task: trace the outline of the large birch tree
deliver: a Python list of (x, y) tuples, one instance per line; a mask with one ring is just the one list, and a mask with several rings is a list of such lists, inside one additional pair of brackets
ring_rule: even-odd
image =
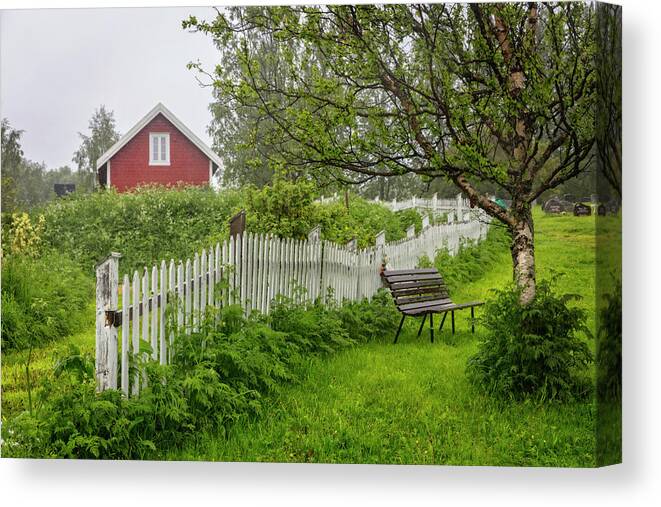
[[(451, 182), (477, 206), (506, 226), (510, 232), (514, 280), (521, 289), (521, 304), (528, 304), (535, 296), (534, 226), (530, 204), (540, 195), (581, 173), (592, 161), (594, 138), (595, 72), (594, 11), (588, 3), (529, 3), (487, 4), (344, 5), (228, 8), (209, 21), (188, 18), (183, 27), (211, 35), (222, 52), (218, 68), (209, 74), (218, 97), (269, 120), (269, 141), (281, 163), (296, 170), (357, 182), (412, 173), (428, 179), (442, 178)], [(276, 80), (259, 49), (259, 38), (267, 38), (275, 44), (279, 68)], [(480, 182), (489, 182), (511, 197), (512, 206), (505, 210), (480, 191)], [(224, 72), (223, 61), (232, 61), (232, 73)]]

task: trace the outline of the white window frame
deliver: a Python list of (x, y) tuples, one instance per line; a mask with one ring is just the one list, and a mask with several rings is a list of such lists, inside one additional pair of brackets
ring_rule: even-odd
[[(149, 137), (149, 166), (170, 166), (170, 134), (166, 132), (150, 132)], [(165, 137), (165, 160), (154, 160), (153, 157), (154, 154), (153, 149), (153, 143), (155, 138), (158, 138), (159, 154), (160, 156), (161, 138)]]

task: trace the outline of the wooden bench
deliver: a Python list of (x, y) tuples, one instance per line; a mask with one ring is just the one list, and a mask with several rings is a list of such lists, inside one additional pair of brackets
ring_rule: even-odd
[(453, 335), (455, 331), (454, 311), (469, 308), (471, 309), (471, 331), (474, 332), (474, 308), (485, 303), (482, 302), (472, 302), (460, 304), (455, 304), (450, 298), (445, 282), (436, 268), (424, 268), (421, 269), (383, 271), (382, 276), (394, 299), (397, 308), (403, 314), (393, 343), (397, 343), (398, 337), (401, 331), (406, 316), (423, 316), (417, 337), (421, 334), (427, 315), (430, 319), (430, 328), (431, 342), (434, 343), (433, 314), (444, 314), (439, 329), (439, 333), (442, 329), (448, 312), (451, 312), (452, 330)]

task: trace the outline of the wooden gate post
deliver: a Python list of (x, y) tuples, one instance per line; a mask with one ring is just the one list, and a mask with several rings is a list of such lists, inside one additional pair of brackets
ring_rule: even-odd
[(385, 230), (381, 230), (375, 237), (375, 246), (378, 248), (382, 248), (385, 246), (386, 242), (386, 235)]
[[(117, 337), (118, 333), (115, 324), (115, 315), (118, 305), (118, 266), (121, 255), (113, 252), (96, 267), (96, 376), (97, 392), (101, 392), (107, 389), (117, 389), (117, 356), (118, 346)], [(129, 303), (125, 301), (123, 305)]]
[(244, 234), (246, 226), (246, 214), (245, 210), (242, 210), (230, 219), (230, 237), (242, 236)]

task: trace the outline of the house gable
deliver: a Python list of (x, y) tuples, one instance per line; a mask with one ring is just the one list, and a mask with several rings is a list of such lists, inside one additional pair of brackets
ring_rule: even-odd
[(173, 185), (179, 184), (194, 185), (205, 185), (210, 183), (211, 177), (220, 164), (218, 156), (200, 140), (169, 111), (162, 104), (158, 104), (125, 135), (97, 160), (97, 171), (102, 184), (113, 187), (120, 191), (129, 190), (138, 186), (150, 184)]

